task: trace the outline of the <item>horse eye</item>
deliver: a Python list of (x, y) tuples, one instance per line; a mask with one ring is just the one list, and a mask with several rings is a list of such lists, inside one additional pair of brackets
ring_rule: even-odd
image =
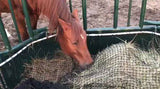
[(76, 45), (79, 43), (75, 42), (72, 44)]
[(77, 45), (78, 43), (78, 39), (77, 41), (73, 43), (73, 45)]

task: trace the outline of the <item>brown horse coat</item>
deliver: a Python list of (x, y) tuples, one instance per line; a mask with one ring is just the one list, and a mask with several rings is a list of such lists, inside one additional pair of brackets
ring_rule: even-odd
[[(48, 17), (49, 19), (49, 32), (52, 33), (56, 28), (58, 31), (58, 40), (62, 49), (65, 53), (69, 55), (73, 58), (77, 60), (80, 65), (84, 67), (84, 66), (92, 63), (93, 61), (88, 50), (86, 42), (86, 34), (84, 30), (83, 30), (79, 20), (78, 13), (76, 10), (72, 13), (70, 13), (69, 9), (66, 3), (66, 0), (27, 0), (28, 10), (30, 17), (32, 28), (32, 29), (36, 29), (37, 25), (37, 21), (39, 17), (40, 14), (42, 14)], [(23, 12), (21, 1), (22, 0), (11, 0), (14, 11), (18, 26), (19, 30), (22, 40), (25, 40), (29, 38), (25, 22), (25, 18)], [(3, 12), (10, 12), (9, 6), (8, 4), (8, 0), (0, 0), (0, 14)]]

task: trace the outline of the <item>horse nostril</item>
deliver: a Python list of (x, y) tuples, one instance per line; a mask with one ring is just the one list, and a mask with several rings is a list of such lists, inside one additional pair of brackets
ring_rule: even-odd
[(87, 59), (86, 58), (87, 62), (88, 65), (93, 63), (93, 60), (91, 56), (89, 55)]
[(81, 65), (82, 70), (83, 69), (86, 69), (87, 68), (87, 64), (85, 64)]

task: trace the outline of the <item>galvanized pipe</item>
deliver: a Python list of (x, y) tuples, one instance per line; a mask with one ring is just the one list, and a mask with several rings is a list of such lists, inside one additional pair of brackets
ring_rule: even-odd
[(143, 25), (145, 16), (146, 8), (147, 0), (142, 0), (142, 4), (140, 17), (139, 26), (141, 28), (143, 28)]
[(156, 21), (144, 20), (143, 25), (153, 25), (160, 26), (160, 21)]
[(16, 30), (19, 41), (19, 43), (22, 42), (22, 39), (21, 39), (18, 27), (15, 16), (14, 11), (12, 5), (11, 0), (8, 0), (9, 5), (11, 12), (12, 17)]
[(0, 18), (0, 31), (3, 41), (5, 45), (5, 48), (9, 50), (11, 50), (11, 46), (8, 38), (3, 24), (1, 17)]
[(31, 24), (30, 17), (28, 13), (27, 7), (27, 3), (26, 0), (21, 0), (22, 2), (23, 11), (24, 13), (27, 26), (29, 35), (31, 39), (32, 38), (33, 40), (34, 35)]
[(119, 4), (119, 0), (113, 0), (115, 1), (114, 4), (114, 18), (113, 22), (114, 20), (113, 24), (114, 22), (113, 27), (116, 28), (117, 28), (118, 24), (118, 14)]
[(130, 0), (129, 3), (129, 4), (128, 17), (127, 26), (130, 26), (131, 12), (132, 4), (132, 0)]
[(151, 31), (149, 30), (154, 31), (153, 29), (158, 28), (156, 29), (160, 30), (160, 26), (156, 27), (157, 26), (145, 26), (142, 28), (138, 27), (140, 26), (135, 26), (133, 27), (124, 27), (110, 28), (97, 28), (87, 29), (87, 33), (103, 33), (116, 32), (114, 33), (121, 32), (134, 31), (142, 31), (140, 30), (147, 31)]
[[(45, 32), (44, 31), (46, 31), (46, 29), (38, 29), (37, 31), (35, 31), (35, 34), (37, 34), (37, 35), (35, 35), (35, 37), (33, 39), (28, 39), (22, 42), (22, 43), (20, 43), (13, 47), (13, 48), (9, 51), (7, 50), (0, 52), (0, 57), (4, 57), (4, 56), (7, 56), (9, 53), (14, 53), (21, 49), (23, 47), (35, 40), (34, 41), (38, 39), (45, 35)], [(39, 32), (41, 32), (41, 34)], [(38, 33), (39, 33), (39, 34)]]
[(86, 0), (82, 0), (82, 9), (83, 21), (83, 26), (84, 30), (87, 30), (87, 7)]
[(5, 81), (2, 71), (2, 69), (0, 69), (0, 78), (2, 85), (1, 89), (2, 88), (3, 89), (7, 89), (6, 81)]
[(69, 0), (70, 11), (72, 12), (72, 0)]

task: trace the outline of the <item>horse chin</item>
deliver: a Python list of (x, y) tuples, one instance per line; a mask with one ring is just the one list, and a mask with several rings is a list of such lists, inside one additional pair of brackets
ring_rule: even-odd
[(79, 66), (83, 69), (86, 69), (90, 67), (91, 66), (93, 62), (89, 64), (83, 64)]

